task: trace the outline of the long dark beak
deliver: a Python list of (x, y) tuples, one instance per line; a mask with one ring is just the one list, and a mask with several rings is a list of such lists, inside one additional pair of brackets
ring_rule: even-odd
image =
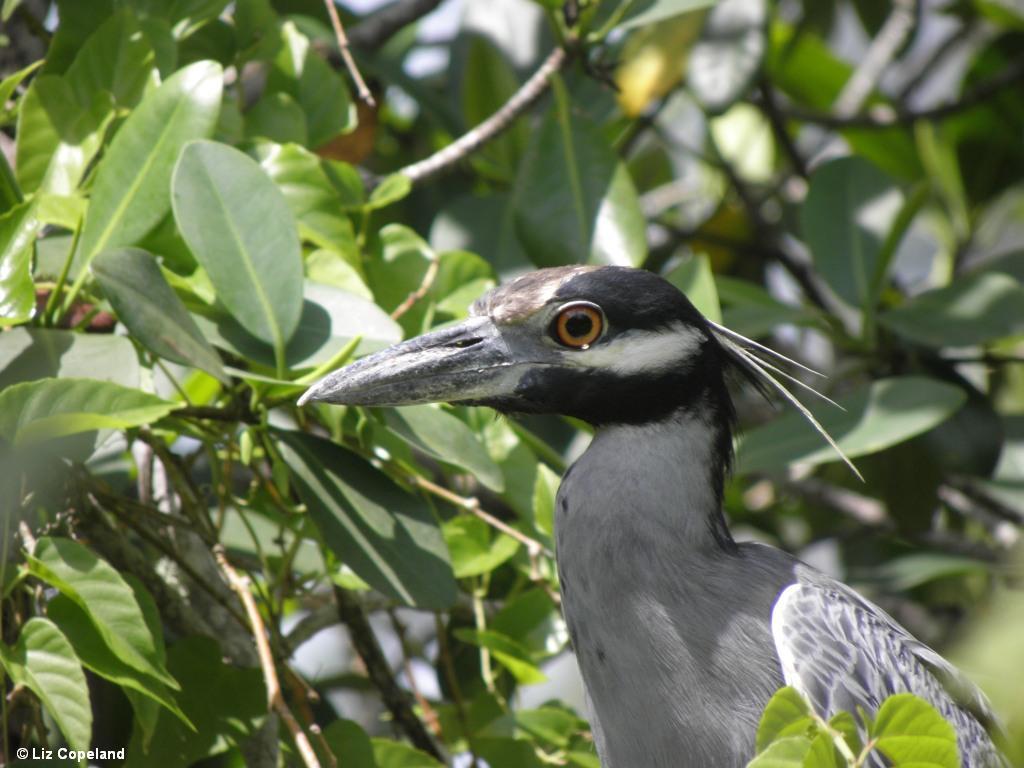
[(297, 402), (300, 406), (312, 401), (351, 405), (380, 406), (412, 405), (433, 402), (477, 401), (502, 394), (514, 387), (510, 374), (513, 362), (507, 346), (496, 326), (487, 317), (473, 317), (459, 324), (414, 338), (371, 355), (326, 376), (307, 390)]

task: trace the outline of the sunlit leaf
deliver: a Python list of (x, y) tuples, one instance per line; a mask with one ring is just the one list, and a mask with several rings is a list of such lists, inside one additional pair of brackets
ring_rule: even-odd
[(100, 380), (61, 378), (36, 380), (15, 385), (0, 392), (0, 437), (13, 445), (25, 445), (92, 430), (109, 428), (122, 429), (156, 421), (180, 406), (144, 392)]
[(957, 768), (961, 765), (958, 751), (956, 734), (952, 725), (941, 716), (936, 709), (922, 699), (908, 693), (893, 695), (885, 700), (879, 709), (872, 731), (872, 737), (878, 750), (891, 760), (895, 766), (912, 766), (916, 768)]
[[(908, 376), (877, 380), (868, 387), (837, 401), (845, 410), (826, 404), (815, 404), (811, 409), (824, 428), (831, 434), (845, 454), (851, 458), (878, 452), (931, 429), (949, 418), (966, 400), (966, 394), (958, 387), (931, 379)], [(737, 455), (739, 472), (775, 471), (791, 464), (814, 465), (838, 459), (837, 455), (799, 414), (793, 412), (750, 432), (740, 440)]]
[(300, 247), (294, 218), (282, 194), (255, 161), (233, 147), (209, 141), (197, 141), (186, 147), (175, 170), (172, 184), (174, 215), (186, 241), (216, 289), (218, 298), (249, 333), (272, 346), (280, 363), (284, 362), (285, 348), (298, 326), (302, 305), (302, 269)]
[(92, 713), (88, 686), (80, 663), (67, 639), (53, 623), (45, 618), (33, 617), (24, 624), (15, 645), (9, 649), (0, 642), (0, 661), (15, 685), (25, 686), (36, 694), (56, 723), (70, 746), (77, 750), (86, 750), (90, 746), (92, 734)]
[(30, 271), (33, 239), (40, 225), (35, 215), (35, 205), (31, 202), (25, 202), (4, 213), (0, 218), (0, 327), (22, 322), (32, 316), (35, 306), (35, 290)]

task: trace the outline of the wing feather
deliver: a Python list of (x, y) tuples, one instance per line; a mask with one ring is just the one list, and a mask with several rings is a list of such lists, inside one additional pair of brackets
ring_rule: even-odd
[(992, 724), (996, 721), (982, 693), (938, 654), (909, 635), (890, 616), (843, 585), (815, 574), (784, 589), (772, 611), (772, 632), (785, 681), (805, 695), (818, 713), (828, 718), (840, 710), (855, 713), (859, 707), (874, 715), (883, 700), (896, 693), (911, 692), (927, 701), (955, 726), (964, 768), (986, 768), (1006, 765), (982, 723)]

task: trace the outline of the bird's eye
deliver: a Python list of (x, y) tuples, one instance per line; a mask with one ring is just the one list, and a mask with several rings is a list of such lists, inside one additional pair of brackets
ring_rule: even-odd
[(604, 319), (600, 310), (594, 305), (582, 303), (578, 303), (564, 306), (556, 316), (552, 326), (552, 334), (555, 340), (564, 346), (575, 349), (586, 349), (601, 336), (604, 326)]

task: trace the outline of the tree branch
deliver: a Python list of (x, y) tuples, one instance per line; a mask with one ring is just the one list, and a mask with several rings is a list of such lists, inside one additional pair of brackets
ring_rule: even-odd
[(376, 106), (375, 101), (364, 80), (351, 54), (349, 40), (339, 17), (334, 0), (323, 0), (333, 28), (341, 58), (356, 86), (359, 97), (370, 107)]
[(380, 693), (383, 701), (400, 729), (404, 732), (414, 746), (444, 763), (445, 759), (436, 742), (414, 711), (408, 693), (401, 688), (394, 679), (390, 667), (365, 614), (358, 600), (343, 588), (335, 586), (334, 591), (339, 618), (348, 629), (353, 646), (365, 666), (368, 676)]
[(922, 120), (939, 120), (956, 115), (980, 105), (1004, 90), (1024, 80), (1024, 57), (1012, 63), (999, 73), (964, 92), (958, 100), (923, 109), (906, 109), (898, 110), (888, 106), (877, 106), (867, 114), (845, 115), (809, 110), (794, 106), (788, 107), (784, 112), (789, 118), (830, 128), (857, 128), (880, 129), (909, 124)]
[(504, 131), (547, 90), (553, 75), (563, 67), (569, 57), (564, 48), (555, 48), (537, 70), (503, 106), (486, 120), (460, 137), (452, 143), (430, 156), (398, 171), (409, 178), (414, 184), (424, 181), (449, 169)]
[(249, 620), (266, 686), (268, 708), (276, 711), (290, 733), (307, 768), (320, 768), (320, 762), (307, 736), (295, 718), (284, 699), (263, 621), (249, 587), (248, 579), (240, 576), (227, 559), (223, 549), (218, 545), (214, 550), (214, 556), (226, 580), (242, 602)]

